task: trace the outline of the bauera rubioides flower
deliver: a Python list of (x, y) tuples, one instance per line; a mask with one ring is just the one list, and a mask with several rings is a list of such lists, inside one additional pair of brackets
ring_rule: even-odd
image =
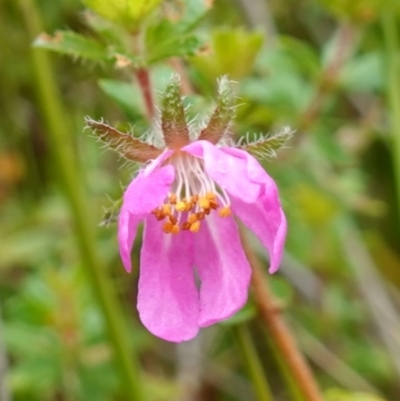
[(186, 123), (184, 107), (179, 92), (179, 79), (174, 77), (167, 87), (162, 99), (161, 116), (162, 147), (120, 132), (105, 123), (87, 119), (87, 123), (100, 139), (117, 149), (127, 159), (144, 163), (139, 172), (126, 189), (118, 219), (118, 238), (121, 258), (126, 270), (131, 272), (131, 252), (138, 225), (144, 221), (143, 240), (140, 257), (140, 270), (138, 304), (140, 319), (150, 332), (166, 340), (180, 342), (195, 337), (201, 327), (205, 327), (229, 317), (240, 309), (246, 303), (251, 273), (251, 269), (242, 248), (235, 216), (256, 234), (269, 253), (271, 274), (277, 270), (281, 260), (286, 233), (286, 222), (275, 183), (252, 154), (261, 155), (281, 145), (290, 134), (287, 129), (275, 137), (263, 137), (252, 143), (240, 143), (233, 146), (226, 146), (231, 142), (227, 136), (235, 108), (229, 80), (224, 76), (219, 82), (219, 93), (215, 110), (205, 128), (196, 130)]

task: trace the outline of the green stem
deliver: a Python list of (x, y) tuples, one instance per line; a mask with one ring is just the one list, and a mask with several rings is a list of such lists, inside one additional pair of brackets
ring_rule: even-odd
[[(102, 312), (114, 352), (115, 360), (119, 368), (127, 399), (138, 401), (142, 400), (140, 381), (137, 365), (133, 359), (127, 339), (127, 332), (120, 307), (106, 275), (104, 266), (96, 251), (96, 247), (94, 225), (90, 218), (91, 214), (88, 207), (87, 197), (84, 192), (82, 179), (77, 166), (77, 156), (74, 151), (71, 139), (68, 118), (59, 99), (60, 95), (49, 58), (42, 50), (32, 49), (32, 60), (38, 100), (46, 129), (54, 162), (58, 170), (58, 174), (63, 187), (65, 197), (70, 207), (72, 219), (84, 268)], [(19, 3), (31, 41), (42, 31), (41, 17), (34, 1), (30, 0), (21, 0)]]
[(248, 373), (253, 384), (258, 401), (273, 401), (273, 397), (266, 377), (256, 350), (251, 338), (248, 330), (245, 325), (238, 325), (232, 328), (243, 357)]
[(399, 33), (397, 27), (397, 22), (396, 13), (389, 9), (384, 12), (382, 19), (382, 22), (385, 46), (387, 69), (387, 99), (389, 107), (391, 110), (392, 149), (395, 174), (395, 181), (397, 192), (397, 196), (398, 214), (400, 219), (400, 79), (399, 50), (400, 50), (398, 38)]
[(269, 339), (269, 334), (265, 328), (263, 328), (265, 333), (264, 334), (264, 338), (271, 352), (275, 359), (278, 366), (279, 367), (286, 385), (286, 387), (290, 396), (293, 401), (307, 401), (302, 395), (298, 387), (297, 387), (295, 379), (292, 374), (284, 360), (270, 338)]

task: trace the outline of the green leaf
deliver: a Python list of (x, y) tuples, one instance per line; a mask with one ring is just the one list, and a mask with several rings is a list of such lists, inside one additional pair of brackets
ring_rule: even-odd
[(383, 55), (379, 52), (370, 52), (372, 53), (365, 54), (351, 60), (344, 66), (339, 78), (339, 84), (343, 87), (348, 90), (362, 92), (372, 92), (381, 90), (384, 86), (385, 81)]
[(77, 58), (81, 58), (99, 62), (106, 61), (109, 59), (106, 47), (97, 41), (79, 34), (72, 31), (62, 31), (58, 30), (53, 36), (43, 33), (38, 36), (34, 42), (34, 46), (54, 51), (60, 53), (69, 55)]
[(141, 94), (138, 88), (128, 82), (106, 79), (100, 79), (98, 83), (101, 89), (127, 111), (137, 113), (144, 110)]
[(177, 25), (179, 31), (184, 32), (188, 32), (198, 25), (199, 22), (206, 16), (207, 12), (211, 9), (211, 5), (205, 0), (185, 0), (184, 5), (184, 11), (182, 16)]
[(205, 55), (198, 55), (190, 60), (201, 73), (212, 81), (223, 75), (229, 75), (230, 78), (238, 80), (249, 74), (253, 66), (256, 57), (263, 43), (263, 35), (258, 32), (249, 33), (241, 29), (230, 30), (226, 29), (222, 29), (214, 32), (212, 38), (211, 50), (209, 54)]
[(84, 0), (83, 3), (99, 15), (107, 19), (121, 24), (132, 30), (136, 29), (138, 24), (140, 24), (161, 2), (161, 0)]
[(179, 57), (192, 56), (201, 45), (200, 40), (196, 37), (182, 32), (177, 25), (166, 19), (149, 26), (146, 32), (145, 40), (147, 52), (146, 57), (148, 64), (152, 64), (161, 60), (175, 56)]

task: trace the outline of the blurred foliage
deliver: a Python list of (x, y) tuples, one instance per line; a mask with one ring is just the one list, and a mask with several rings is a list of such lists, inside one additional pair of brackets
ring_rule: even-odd
[[(269, 279), (283, 313), (296, 321), (292, 328), (312, 366), (328, 401), (397, 401), (400, 393), (399, 293), (400, 289), (399, 219), (394, 183), (396, 155), (392, 147), (391, 111), (385, 96), (388, 89), (386, 44), (382, 32), (382, 14), (390, 12), (399, 24), (397, 1), (355, 0), (254, 1), (248, 6), (256, 8), (264, 25), (260, 26), (241, 1), (171, 0), (167, 1), (99, 0), (65, 0), (59, 1), (37, 0), (48, 32), (38, 35), (35, 47), (47, 49), (72, 57), (52, 58), (79, 161), (80, 172), (88, 187), (92, 215), (100, 222), (103, 210), (112, 204), (105, 194), (118, 200), (135, 169), (125, 167), (112, 152), (104, 152), (93, 139), (82, 133), (85, 114), (104, 119), (115, 125), (126, 120), (139, 136), (149, 128), (140, 92), (131, 68), (149, 68), (154, 91), (163, 89), (178, 64), (195, 89), (184, 101), (192, 104), (189, 114), (201, 118), (211, 110), (211, 95), (215, 98), (216, 78), (226, 73), (237, 82), (235, 89), (240, 100), (234, 130), (238, 140), (248, 132), (277, 133), (286, 125), (297, 131), (279, 157), (263, 164), (279, 186), (289, 224), (287, 255), (279, 274)], [(4, 329), (0, 331), (9, 360), (6, 382), (16, 401), (117, 401), (126, 399), (122, 393), (99, 309), (83, 276), (67, 207), (58, 190), (58, 178), (49, 155), (49, 142), (37, 100), (30, 53), (31, 45), (18, 2), (7, 0), (0, 3), (0, 48), (3, 61), (0, 65), (0, 212), (0, 296)], [(193, 376), (200, 386), (200, 400), (254, 400), (231, 330), (234, 325), (247, 324), (277, 401), (294, 400), (266, 341), (251, 301), (240, 313), (218, 326), (204, 330), (201, 339), (205, 346), (198, 360), (200, 376)], [(135, 307), (139, 245), (135, 247), (133, 259), (135, 274), (127, 276), (118, 260), (115, 227), (99, 227), (97, 248), (123, 304), (130, 331), (129, 345), (140, 353), (148, 400), (174, 400), (190, 388), (181, 378), (184, 354), (174, 354), (174, 345), (162, 342), (140, 328)], [(350, 254), (345, 234), (350, 221), (359, 241)], [(339, 364), (319, 355), (322, 345), (352, 373), (344, 375)], [(372, 277), (366, 265), (366, 256), (376, 275)], [(356, 259), (364, 278), (357, 273), (352, 260)], [(373, 313), (373, 304), (380, 306), (380, 313)]]

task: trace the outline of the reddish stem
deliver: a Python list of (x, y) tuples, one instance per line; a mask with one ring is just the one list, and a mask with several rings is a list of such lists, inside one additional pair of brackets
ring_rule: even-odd
[(150, 121), (154, 116), (154, 105), (151, 87), (150, 79), (148, 70), (143, 68), (138, 68), (140, 69), (135, 70), (135, 75), (140, 87), (144, 101), (146, 109), (147, 116)]
[(278, 348), (281, 355), (303, 395), (304, 399), (308, 401), (324, 401), (321, 393), (310, 369), (298, 348), (295, 341), (282, 317), (279, 313), (279, 309), (267, 285), (261, 264), (248, 245), (242, 234), (242, 243), (247, 257), (252, 268), (252, 286), (254, 298), (261, 318), (269, 330), (275, 344)]

